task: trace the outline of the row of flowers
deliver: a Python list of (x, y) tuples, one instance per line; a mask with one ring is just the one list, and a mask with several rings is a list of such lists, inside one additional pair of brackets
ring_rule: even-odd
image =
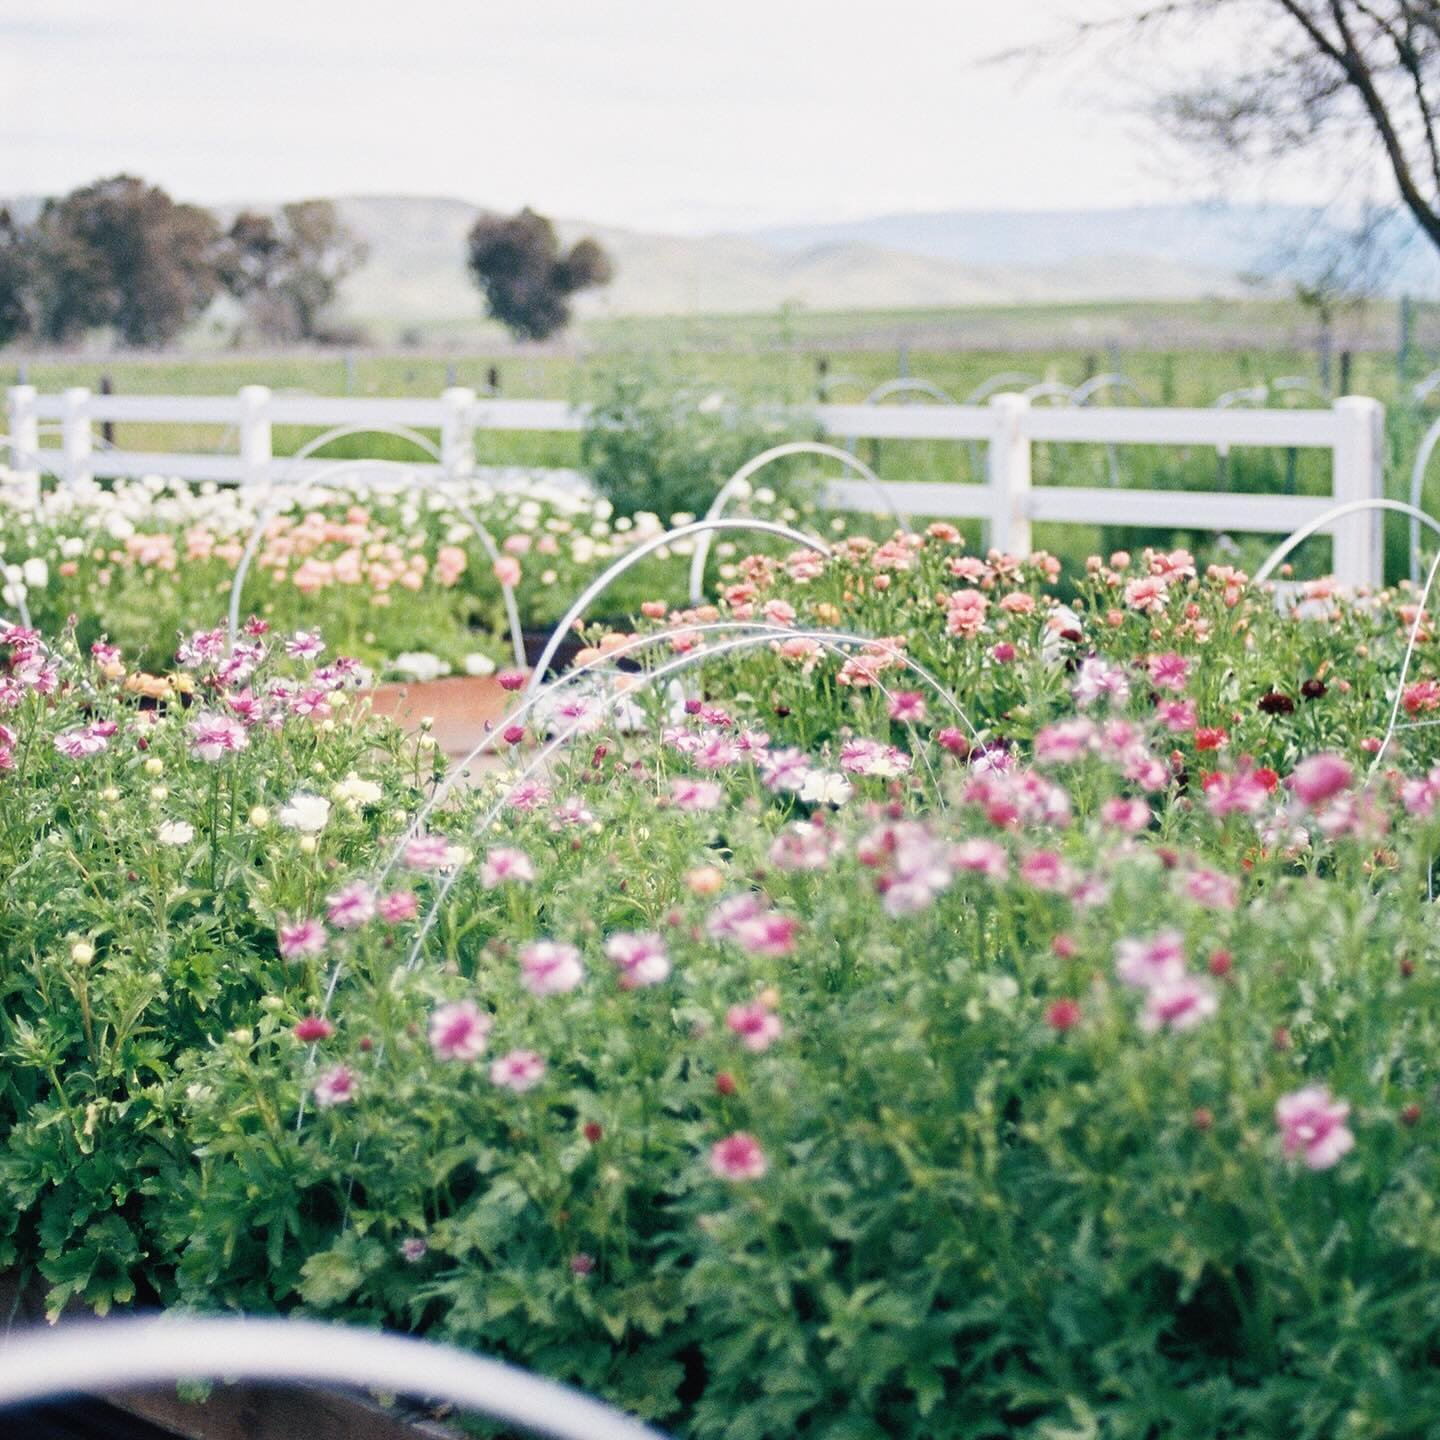
[(1440, 819), (1433, 652), (1406, 592), (1350, 597), (1318, 584), (1280, 604), (1235, 571), (1199, 572), (1184, 552), (1098, 558), (1062, 604), (1051, 557), (974, 556), (942, 525), (877, 544), (851, 538), (833, 558), (726, 555), (717, 604), (684, 610), (651, 595), (632, 629), (592, 634), (580, 665), (626, 650), (654, 673), (562, 685), (489, 736), (500, 763), (447, 786), (433, 745), (368, 721), (355, 673), (310, 627), (192, 634), (176, 657), (189, 702), (139, 707), (126, 654), (10, 630), (0, 651), (0, 855), (8, 880), (4, 1246), (66, 1300), (311, 1311), (443, 1336), (542, 1369), (692, 1436), (1164, 1433), (1419, 1434), (1440, 1421), (1434, 1351), (1440, 963), (1431, 900)]

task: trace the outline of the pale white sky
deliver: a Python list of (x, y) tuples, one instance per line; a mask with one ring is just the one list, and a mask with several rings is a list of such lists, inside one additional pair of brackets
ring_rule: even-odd
[(508, 210), (527, 203), (554, 215), (653, 229), (692, 231), (913, 210), (1087, 207), (1194, 198), (1211, 188), (1159, 156), (1141, 121), (1114, 97), (1115, 77), (1069, 68), (980, 66), (983, 56), (1052, 34), (1065, 16), (1107, 9), (1116, 0), (491, 0), (0, 0), (0, 194), (53, 193), (121, 169), (145, 175), (181, 197), (209, 203), (356, 192), (449, 195)]

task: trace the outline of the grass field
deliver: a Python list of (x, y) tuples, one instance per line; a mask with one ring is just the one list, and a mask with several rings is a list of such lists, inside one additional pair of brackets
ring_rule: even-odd
[[(332, 395), (435, 396), (449, 383), (487, 391), (493, 373), (504, 396), (588, 400), (613, 372), (644, 365), (673, 385), (723, 393), (745, 403), (805, 405), (823, 392), (834, 401), (857, 401), (898, 372), (926, 380), (960, 401), (1001, 371), (1072, 384), (1119, 367), (1148, 403), (1208, 407), (1225, 391), (1300, 376), (1315, 388), (1271, 403), (1322, 405), (1323, 380), (1312, 317), (1292, 302), (1258, 301), (883, 312), (786, 312), (763, 315), (590, 321), (558, 345), (519, 348), (502, 341), (482, 353), (387, 352), (69, 357), (36, 357), (23, 364), (27, 379), (47, 392), (108, 379), (121, 394), (232, 394), (246, 383), (263, 383), (278, 391)], [(1329, 489), (1329, 457), (1318, 452), (1245, 451), (1223, 460), (1212, 452), (1044, 445), (1036, 451), (1036, 482), (1322, 494)], [(1408, 397), (1409, 382), (1430, 367), (1416, 356), (1402, 386), (1393, 349), (1394, 306), (1377, 306), (1337, 328), (1332, 383), (1339, 385), (1339, 350), (1347, 350), (1348, 390), (1379, 398), (1390, 410), (1391, 494), (1403, 494), (1413, 453), (1429, 419)], [(860, 450), (885, 478), (974, 481), (978, 454), (966, 445), (885, 443)], [(573, 467), (580, 459), (575, 435), (487, 433), (479, 438), (480, 459), (490, 463)], [(221, 427), (120, 425), (113, 443), (132, 449), (231, 450), (236, 438)], [(1164, 536), (1092, 532), (1071, 525), (1036, 537), (1061, 553)], [(316, 432), (291, 426), (275, 434), (276, 453), (291, 453)], [(1392, 568), (1403, 561), (1403, 525), (1393, 523), (1390, 536)], [(383, 443), (368, 438), (329, 453), (382, 453)], [(1430, 498), (1440, 505), (1440, 479)]]

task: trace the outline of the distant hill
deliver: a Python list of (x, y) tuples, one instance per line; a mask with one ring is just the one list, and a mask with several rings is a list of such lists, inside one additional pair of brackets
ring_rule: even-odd
[[(750, 313), (774, 310), (787, 303), (822, 310), (892, 309), (960, 305), (1225, 297), (1245, 293), (1242, 283), (1222, 265), (1156, 252), (1066, 254), (1063, 245), (1049, 244), (1032, 254), (988, 244), (980, 260), (891, 243), (887, 234), (864, 234), (864, 227), (837, 227), (806, 240), (796, 231), (690, 237), (638, 232), (563, 220), (556, 225), (567, 242), (586, 234), (596, 236), (616, 261), (616, 280), (604, 290), (579, 296), (577, 311), (585, 316)], [(422, 333), (453, 333), (479, 319), (480, 301), (463, 268), (465, 235), (480, 208), (454, 199), (368, 196), (338, 199), (342, 216), (369, 245), (370, 262), (347, 283), (343, 297), (346, 316), (389, 339), (406, 329)]]

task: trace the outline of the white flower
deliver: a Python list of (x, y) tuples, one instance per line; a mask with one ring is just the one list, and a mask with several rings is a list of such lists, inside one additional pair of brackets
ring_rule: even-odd
[(481, 677), (489, 676), (495, 673), (497, 667), (494, 661), (488, 656), (483, 653), (475, 652), (465, 655), (463, 662), (463, 668), (466, 675)]
[(377, 803), (382, 797), (383, 792), (381, 787), (373, 782), (365, 780), (352, 771), (332, 789), (332, 796), (339, 803), (352, 803), (356, 805), (369, 805)]
[(280, 811), (278, 817), (281, 824), (307, 835), (316, 833), (324, 827), (328, 820), (331, 808), (330, 800), (305, 792), (297, 792)]
[(419, 682), (433, 681), (448, 673), (450, 667), (435, 655), (428, 652), (407, 652), (396, 656), (392, 662), (391, 667), (396, 673)]
[(31, 557), (24, 561), (22, 569), (23, 579), (27, 586), (37, 589), (47, 586), (49, 575), (47, 562), (41, 557)]
[(160, 843), (173, 846), (188, 845), (194, 838), (195, 833), (193, 825), (183, 821), (168, 821), (161, 824), (157, 831), (157, 837)]
[(800, 792), (800, 798), (808, 804), (828, 804), (837, 807), (846, 803), (853, 793), (853, 787), (839, 773), (811, 770), (806, 777)]

